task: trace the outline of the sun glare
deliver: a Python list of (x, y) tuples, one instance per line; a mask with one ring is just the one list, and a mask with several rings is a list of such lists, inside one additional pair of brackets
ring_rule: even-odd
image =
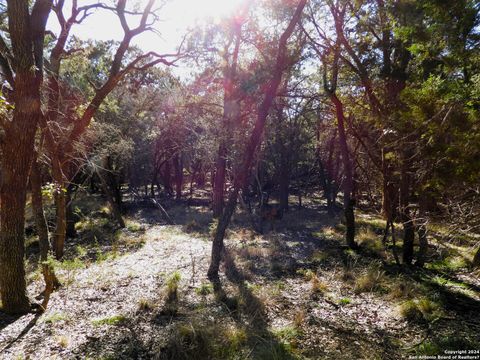
[(237, 11), (243, 0), (173, 0), (164, 7), (167, 11), (169, 6), (176, 15), (177, 20), (184, 17), (183, 21), (188, 21), (192, 23), (199, 21), (211, 19), (217, 21), (223, 18), (231, 15)]
[[(217, 22), (234, 14), (240, 10), (240, 6), (246, 0), (171, 0), (166, 2), (159, 12), (160, 21), (155, 24), (155, 32), (148, 32), (136, 37), (132, 43), (147, 51), (173, 52), (180, 43), (183, 37), (189, 28), (209, 22)], [(111, 39), (120, 40), (122, 35), (122, 30), (117, 18), (110, 14), (104, 12), (98, 15), (94, 14), (81, 24), (74, 28), (73, 33), (83, 39), (109, 40)], [(53, 15), (49, 20), (49, 25), (51, 29), (58, 33), (59, 27)], [(147, 4), (147, 0), (141, 0), (136, 2), (141, 6)], [(157, 4), (162, 1), (157, 0)]]

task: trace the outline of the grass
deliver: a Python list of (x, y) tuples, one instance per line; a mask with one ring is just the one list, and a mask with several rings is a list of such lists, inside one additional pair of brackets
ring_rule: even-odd
[(98, 319), (92, 320), (92, 324), (95, 326), (99, 326), (104, 325), (114, 326), (119, 325), (125, 322), (128, 319), (123, 315), (114, 315), (114, 316)]
[(306, 316), (306, 314), (305, 310), (301, 309), (297, 311), (296, 311), (293, 318), (293, 323), (294, 325), (297, 329), (302, 327), (302, 326), (305, 322)]
[(69, 337), (64, 335), (59, 335), (61, 336), (57, 336), (56, 339), (57, 344), (63, 348), (67, 348), (70, 343), (70, 339)]
[(383, 289), (383, 284), (385, 276), (385, 272), (381, 269), (379, 264), (375, 262), (369, 266), (355, 281), (354, 288), (355, 293), (371, 292), (378, 291)]
[(163, 310), (166, 314), (175, 315), (178, 310), (178, 286), (180, 282), (181, 278), (180, 272), (176, 271), (169, 276), (166, 281), (165, 292), (165, 305)]
[(167, 279), (166, 283), (167, 299), (174, 299), (176, 300), (178, 296), (178, 286), (181, 279), (181, 275), (180, 272), (176, 271), (170, 275)]
[(338, 304), (342, 306), (349, 305), (351, 303), (351, 299), (349, 298), (341, 298), (338, 302)]
[(199, 359), (236, 359), (245, 358), (244, 348), (247, 343), (249, 338), (246, 328), (227, 325), (216, 322), (208, 322), (199, 320), (195, 320), (190, 322), (178, 324), (173, 328), (173, 335), (170, 339), (165, 349), (166, 358), (182, 360)]
[(451, 255), (453, 256), (448, 256), (443, 259), (435, 261), (436, 262), (427, 263), (425, 267), (429, 269), (450, 273), (456, 272), (460, 270), (468, 268), (472, 264), (465, 257), (458, 255)]
[(135, 233), (140, 232), (145, 232), (145, 226), (144, 226), (141, 224), (132, 220), (127, 220), (126, 223), (126, 229), (131, 232)]
[(310, 269), (304, 269), (302, 268), (297, 270), (297, 274), (301, 275), (308, 281), (312, 280), (316, 276), (315, 272)]
[(313, 252), (310, 258), (310, 261), (316, 263), (321, 263), (325, 262), (328, 257), (328, 254), (322, 251), (317, 250)]
[(196, 294), (203, 296), (206, 296), (213, 293), (213, 285), (210, 283), (204, 283), (195, 289)]
[(407, 280), (402, 277), (394, 279), (391, 279), (391, 284), (389, 290), (389, 295), (390, 299), (399, 299), (401, 298), (410, 299), (415, 296), (418, 292), (416, 285), (410, 281)]
[(301, 331), (297, 327), (293, 326), (287, 326), (282, 328), (276, 329), (272, 331), (273, 335), (277, 338), (279, 342), (286, 351), (291, 353), (295, 351), (299, 344), (299, 336), (301, 335)]
[[(475, 350), (479, 349), (480, 345), (477, 341), (467, 338), (453, 335), (446, 335), (448, 336), (434, 338), (434, 339), (426, 341), (419, 345), (415, 352), (416, 356), (423, 355), (432, 356), (436, 356), (441, 354), (444, 355), (445, 350), (454, 351), (467, 350)], [(473, 352), (472, 355), (476, 355)]]
[(62, 261), (58, 261), (51, 256), (48, 261), (55, 270), (58, 276), (60, 274), (60, 282), (65, 285), (73, 284), (76, 272), (87, 267), (84, 261), (78, 257), (71, 259), (66, 259)]
[(139, 311), (143, 311), (145, 312), (153, 310), (155, 308), (155, 304), (150, 300), (145, 298), (141, 298), (138, 302), (138, 309)]
[(400, 305), (400, 313), (407, 321), (416, 322), (426, 321), (427, 322), (431, 322), (435, 321), (443, 316), (443, 312), (441, 306), (437, 303), (425, 297), (423, 298), (418, 298), (406, 301)]
[(310, 282), (311, 284), (311, 293), (314, 294), (324, 294), (328, 289), (328, 288), (327, 284), (323, 282), (316, 276), (313, 276)]
[(50, 324), (54, 324), (58, 322), (64, 321), (68, 321), (69, 320), (69, 316), (67, 314), (59, 312), (54, 312), (46, 316), (42, 319), (42, 322)]
[(384, 248), (378, 235), (373, 231), (371, 227), (367, 227), (365, 228), (361, 228), (356, 236), (356, 240), (358, 244), (374, 252), (379, 254), (383, 252)]

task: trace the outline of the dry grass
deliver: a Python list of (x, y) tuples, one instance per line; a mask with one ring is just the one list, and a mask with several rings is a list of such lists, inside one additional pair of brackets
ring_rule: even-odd
[(311, 293), (314, 294), (323, 294), (328, 291), (328, 285), (320, 280), (317, 276), (313, 276), (311, 280)]
[(413, 297), (417, 294), (417, 290), (415, 285), (410, 281), (410, 282), (403, 278), (399, 278), (394, 280), (393, 284), (389, 288), (389, 299), (398, 299), (402, 298), (409, 299)]
[(138, 310), (141, 311), (146, 311), (144, 312), (152, 311), (156, 307), (153, 301), (150, 300), (145, 298), (141, 298), (138, 303)]
[(368, 267), (355, 281), (354, 288), (355, 293), (372, 292), (381, 289), (385, 278), (385, 273), (380, 267), (378, 263), (374, 263)]
[(399, 310), (400, 314), (408, 321), (425, 321), (430, 322), (435, 320), (439, 318), (444, 314), (439, 304), (429, 299), (424, 297), (419, 299), (414, 299), (406, 301), (400, 305)]
[(57, 336), (56, 339), (57, 344), (63, 348), (67, 348), (68, 347), (70, 343), (70, 339), (69, 337), (64, 335), (59, 335), (61, 336)]

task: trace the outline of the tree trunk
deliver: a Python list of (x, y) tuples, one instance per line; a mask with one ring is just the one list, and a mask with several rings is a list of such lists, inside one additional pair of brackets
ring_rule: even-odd
[(56, 212), (56, 225), (54, 235), (54, 252), (57, 259), (63, 258), (66, 235), (67, 223), (66, 219), (67, 217), (67, 213), (66, 209), (67, 201), (65, 191), (64, 182), (60, 183), (56, 183), (56, 187), (54, 198), (55, 198)]
[(43, 309), (46, 309), (51, 292), (60, 286), (60, 283), (55, 275), (53, 267), (49, 264), (48, 259), (50, 252), (50, 245), (48, 235), (48, 229), (44, 213), (41, 185), (41, 173), (36, 160), (33, 160), (30, 178), (33, 215), (34, 215), (36, 228), (39, 239), (40, 257), (40, 262), (45, 283), (45, 289), (43, 293), (44, 299), (42, 305)]
[(288, 211), (289, 201), (289, 189), (290, 177), (289, 170), (288, 166), (289, 166), (288, 162), (284, 161), (282, 161), (281, 170), (280, 169), (279, 190), (279, 204), (281, 209), (286, 212)]
[(412, 264), (414, 252), (414, 247), (415, 229), (413, 220), (411, 217), (411, 212), (409, 207), (410, 203), (410, 176), (407, 161), (410, 157), (408, 153), (403, 155), (404, 157), (401, 169), (400, 198), (400, 209), (402, 222), (404, 231), (403, 248), (403, 264)]
[(334, 216), (334, 205), (332, 199), (331, 181), (327, 179), (327, 174), (321, 160), (319, 160), (320, 170), (320, 180), (322, 185), (324, 198), (327, 202), (327, 211), (329, 216), (332, 217)]
[(355, 200), (353, 196), (354, 182), (352, 164), (348, 147), (345, 130), (345, 116), (342, 103), (338, 98), (335, 93), (331, 93), (330, 96), (331, 100), (335, 106), (337, 121), (337, 125), (339, 137), (339, 143), (342, 155), (345, 176), (344, 187), (344, 213), (346, 229), (346, 242), (349, 247), (353, 249), (357, 248), (357, 245), (355, 241), (355, 217), (354, 212)]
[(166, 161), (163, 174), (163, 180), (165, 191), (167, 196), (171, 196), (173, 191), (172, 192), (171, 179), (171, 170), (170, 161)]
[(226, 145), (223, 141), (219, 146), (216, 164), (216, 168), (213, 185), (213, 202), (212, 200), (213, 216), (218, 219), (221, 216), (224, 204), (224, 190), (225, 186), (226, 166)]
[(121, 228), (125, 228), (125, 223), (122, 216), (121, 211), (118, 205), (115, 201), (114, 196), (105, 179), (102, 173), (97, 172), (100, 182), (103, 191), (106, 196), (111, 208), (114, 217), (120, 227)]
[(29, 2), (25, 1), (7, 1), (8, 29), (12, 52), (8, 56), (13, 63), (15, 79), (10, 71), (5, 74), (4, 79), (14, 91), (10, 99), (14, 103), (13, 118), (5, 122), (1, 145), (2, 151), (2, 179), (0, 191), (1, 208), (0, 213), (0, 228), (1, 232), (0, 249), (0, 288), (3, 311), (7, 313), (27, 313), (30, 309), (30, 302), (27, 295), (24, 262), (25, 246), (24, 242), (26, 197), (29, 173), (34, 152), (35, 135), (39, 119), (41, 115), (41, 106), (40, 87), (42, 83), (43, 65), (43, 49), (45, 28), (51, 8), (52, 1), (36, 1), (30, 13)]
[[(7, 313), (27, 313), (30, 309), (30, 302), (27, 296), (24, 262), (25, 248), (24, 244), (25, 218), (25, 208), (28, 176), (33, 154), (33, 141), (35, 130), (36, 119), (34, 115), (21, 113), (16, 107), (13, 123), (11, 125), (16, 131), (7, 132), (2, 145), (2, 183), (0, 192), (1, 204), (1, 226), (0, 263), (0, 283), (2, 306), (3, 311)], [(24, 125), (25, 129), (20, 129), (20, 125)]]
[(427, 254), (428, 246), (427, 229), (425, 223), (422, 222), (422, 224), (418, 226), (417, 232), (419, 237), (419, 252), (418, 250), (416, 265), (420, 267), (424, 266)]
[(207, 275), (211, 281), (217, 282), (220, 263), (224, 246), (224, 240), (225, 232), (229, 224), (236, 207), (239, 191), (245, 187), (256, 150), (260, 142), (268, 115), (279, 86), (281, 82), (283, 74), (287, 67), (287, 42), (300, 19), (307, 0), (301, 0), (287, 28), (280, 38), (276, 62), (271, 80), (268, 83), (264, 97), (258, 109), (257, 117), (254, 128), (247, 143), (244, 153), (242, 163), (234, 177), (234, 185), (222, 215), (219, 220), (216, 230), (212, 245), (212, 249), (211, 260)]
[(76, 231), (75, 226), (77, 217), (73, 209), (73, 202), (72, 195), (74, 191), (74, 187), (71, 185), (67, 187), (66, 200), (66, 220), (67, 224), (66, 229), (66, 236), (70, 238), (74, 238), (76, 235)]
[(473, 260), (472, 264), (474, 268), (480, 267), (480, 248), (479, 248), (476, 253)]
[(176, 196), (176, 200), (180, 200), (182, 197), (183, 179), (184, 181), (183, 168), (183, 163), (182, 154), (177, 154), (174, 161), (175, 171), (175, 184)]

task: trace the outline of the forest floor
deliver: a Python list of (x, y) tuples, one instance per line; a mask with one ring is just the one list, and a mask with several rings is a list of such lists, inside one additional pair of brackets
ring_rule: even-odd
[[(245, 213), (236, 216), (228, 233), (226, 260), (222, 266), (221, 289), (213, 289), (205, 276), (209, 261), (211, 232), (214, 227), (208, 207), (172, 203), (167, 210), (177, 225), (165, 225), (157, 209), (130, 204), (127, 216), (127, 229), (116, 230), (102, 199), (86, 195), (76, 206), (82, 220), (77, 224), (78, 236), (68, 241), (65, 261), (56, 264), (56, 270), (63, 284), (52, 296), (45, 314), (13, 317), (0, 314), (0, 359), (399, 359), (422, 355), (444, 355), (446, 350), (480, 350), (480, 274), (472, 272), (468, 266), (476, 239), (461, 238), (454, 242), (441, 242), (443, 226), (432, 227), (428, 266), (424, 269), (400, 268), (395, 265), (391, 253), (383, 248), (381, 241), (384, 224), (377, 215), (358, 212), (358, 234), (361, 250), (354, 252), (344, 247), (339, 217), (329, 218), (321, 203), (310, 199), (299, 210), (295, 205), (271, 231), (260, 234), (253, 230)], [(30, 294), (39, 294), (42, 289), (42, 278), (35, 264), (39, 245), (32, 236), (27, 243)]]

